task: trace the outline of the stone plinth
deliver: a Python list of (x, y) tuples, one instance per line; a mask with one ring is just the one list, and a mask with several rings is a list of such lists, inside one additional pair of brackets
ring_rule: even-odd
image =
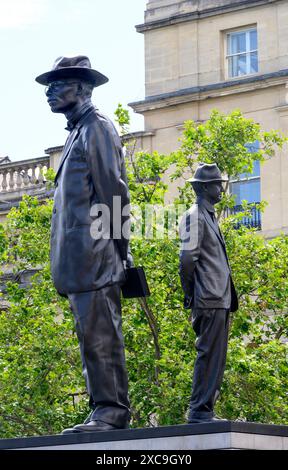
[(267, 425), (255, 423), (233, 422), (225, 422), (186, 425), (141, 429), (134, 429), (84, 434), (58, 435), (26, 438), (6, 439), (0, 440), (0, 449), (39, 450), (136, 450), (182, 450), (186, 451), (195, 450), (239, 449), (252, 450), (288, 450), (288, 426)]

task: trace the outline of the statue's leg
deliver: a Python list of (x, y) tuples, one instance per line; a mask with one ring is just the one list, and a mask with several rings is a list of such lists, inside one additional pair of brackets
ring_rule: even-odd
[(219, 395), (222, 380), (225, 368), (229, 327), (229, 310), (225, 309), (194, 309), (192, 319), (192, 325), (197, 337), (195, 345), (197, 351), (197, 355), (194, 368), (192, 391), (189, 410), (188, 422), (195, 420), (211, 420), (214, 415), (214, 405)]
[(69, 294), (70, 304), (75, 317), (76, 326), (82, 359), (83, 369), (90, 398), (94, 410), (90, 416), (90, 421), (99, 420), (119, 428), (126, 427), (130, 418), (128, 394), (128, 387), (122, 327), (120, 295), (120, 285), (114, 285), (95, 291), (73, 294)]

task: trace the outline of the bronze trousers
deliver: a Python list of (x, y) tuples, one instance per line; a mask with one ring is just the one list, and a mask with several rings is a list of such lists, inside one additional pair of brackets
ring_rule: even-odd
[(128, 386), (122, 328), (120, 293), (120, 288), (117, 284), (94, 291), (68, 294), (71, 308), (74, 315), (76, 330), (79, 342), (83, 369), (87, 390), (90, 396), (90, 405), (92, 409), (90, 420), (100, 420), (123, 429), (129, 422), (130, 418), (128, 391)]
[(225, 309), (193, 309), (192, 316), (192, 325), (197, 337), (195, 345), (197, 353), (194, 369), (192, 392), (190, 403), (188, 421), (193, 418), (202, 419), (211, 419), (214, 415), (214, 405), (219, 395), (224, 372), (225, 368), (229, 328), (229, 310)]

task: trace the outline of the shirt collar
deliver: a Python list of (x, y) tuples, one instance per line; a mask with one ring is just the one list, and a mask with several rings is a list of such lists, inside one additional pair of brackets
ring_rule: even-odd
[(81, 108), (76, 111), (75, 112), (71, 117), (67, 123), (67, 127), (65, 129), (69, 131), (72, 131), (76, 126), (79, 122), (82, 117), (89, 111), (95, 107), (90, 103), (84, 103)]
[(215, 209), (213, 204), (212, 204), (207, 200), (204, 198), (200, 198), (198, 197), (196, 202), (197, 202), (198, 205), (205, 208), (207, 211), (214, 214), (215, 213)]

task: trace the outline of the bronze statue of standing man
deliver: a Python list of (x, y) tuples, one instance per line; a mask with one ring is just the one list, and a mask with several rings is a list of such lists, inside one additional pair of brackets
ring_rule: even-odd
[(209, 422), (217, 420), (214, 414), (214, 405), (219, 395), (225, 367), (228, 340), (229, 318), (229, 313), (238, 310), (238, 300), (233, 282), (224, 240), (216, 220), (214, 205), (220, 201), (223, 190), (222, 183), (223, 179), (217, 164), (200, 164), (196, 171), (195, 176), (190, 181), (197, 196), (196, 202), (184, 215), (180, 225), (180, 236), (182, 243), (180, 257), (180, 274), (182, 286), (185, 295), (184, 306), (192, 309), (192, 325), (197, 337), (196, 342), (197, 357), (195, 362), (192, 392), (189, 409), (188, 423), (194, 423)]
[[(120, 139), (111, 121), (100, 113), (92, 104), (91, 99), (93, 88), (101, 85), (108, 81), (107, 77), (92, 69), (88, 57), (84, 56), (71, 57), (58, 57), (51, 70), (37, 77), (35, 81), (46, 86), (46, 96), (52, 112), (64, 114), (68, 121), (67, 129), (69, 133), (63, 152), (55, 180), (55, 190), (51, 237), (51, 268), (54, 284), (59, 294), (68, 297), (74, 317), (80, 348), (84, 374), (92, 411), (84, 423), (62, 432), (66, 433), (99, 431), (126, 428), (130, 419), (127, 379), (121, 321), (120, 286), (125, 278), (124, 269), (128, 254), (128, 240), (122, 231), (123, 224), (129, 221), (129, 194), (127, 185), (124, 161)], [(109, 236), (93, 238), (91, 231), (93, 220), (91, 216), (91, 208), (99, 203), (108, 209), (110, 217)], [(117, 205), (112, 203), (117, 197)]]

